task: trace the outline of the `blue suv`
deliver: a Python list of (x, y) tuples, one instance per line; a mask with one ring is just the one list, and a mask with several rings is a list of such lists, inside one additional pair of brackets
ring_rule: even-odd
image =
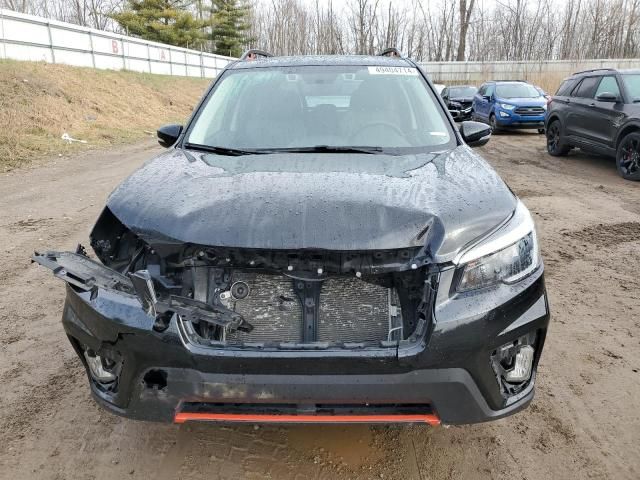
[(494, 133), (500, 129), (517, 128), (527, 128), (538, 129), (538, 133), (544, 133), (544, 125), (547, 106), (547, 100), (534, 86), (522, 81), (491, 81), (483, 84), (474, 97), (473, 102), (474, 120), (490, 124)]

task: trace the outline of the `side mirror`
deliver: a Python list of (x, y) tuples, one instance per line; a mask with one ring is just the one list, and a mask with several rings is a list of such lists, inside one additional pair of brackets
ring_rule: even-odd
[(616, 95), (612, 93), (608, 92), (603, 92), (596, 96), (596, 100), (601, 102), (616, 103), (619, 101), (619, 97)]
[(183, 129), (182, 125), (172, 124), (161, 126), (157, 131), (158, 142), (162, 147), (168, 148), (175, 144), (179, 137)]
[(483, 123), (472, 121), (466, 121), (461, 123), (459, 130), (463, 139), (468, 145), (473, 147), (477, 146), (481, 146), (485, 144), (489, 141), (491, 134), (491, 127)]

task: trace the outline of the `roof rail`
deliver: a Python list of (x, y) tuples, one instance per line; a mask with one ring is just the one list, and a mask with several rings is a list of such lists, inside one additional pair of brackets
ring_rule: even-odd
[(591, 69), (575, 72), (571, 75), (574, 75), (586, 73), (601, 71), (615, 71), (616, 69), (608, 67), (603, 67), (601, 68)]
[(273, 54), (270, 53), (263, 50), (257, 49), (249, 49), (243, 53), (239, 60), (242, 61), (253, 61), (258, 59), (258, 57), (268, 58), (269, 57), (273, 57)]
[(393, 47), (389, 47), (384, 50), (380, 53), (379, 52), (378, 56), (395, 57), (398, 57), (403, 58), (402, 54), (397, 48)]

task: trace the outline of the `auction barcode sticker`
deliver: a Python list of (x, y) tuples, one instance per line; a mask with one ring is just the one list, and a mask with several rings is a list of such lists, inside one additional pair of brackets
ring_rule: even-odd
[(378, 66), (369, 66), (368, 68), (369, 74), (376, 75), (402, 75), (417, 76), (419, 71), (415, 68), (409, 67), (400, 67)]

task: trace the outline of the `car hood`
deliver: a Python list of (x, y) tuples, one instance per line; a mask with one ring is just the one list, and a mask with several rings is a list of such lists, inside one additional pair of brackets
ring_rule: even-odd
[(184, 151), (179, 149), (170, 150), (149, 161), (122, 183), (110, 196), (107, 206), (120, 221), (146, 241), (175, 241), (214, 246), (265, 249), (375, 250), (427, 246), (426, 253), (436, 260), (450, 260), (461, 247), (492, 230), (511, 215), (516, 205), (516, 199), (494, 170), (466, 145), (444, 153), (400, 156), (357, 154), (276, 154), (233, 157)]
[(495, 101), (502, 103), (507, 103), (512, 104), (518, 106), (542, 106), (546, 105), (547, 101), (543, 96), (538, 98), (508, 98), (498, 99)]
[(471, 102), (473, 101), (473, 97), (449, 97), (449, 100), (455, 102)]

